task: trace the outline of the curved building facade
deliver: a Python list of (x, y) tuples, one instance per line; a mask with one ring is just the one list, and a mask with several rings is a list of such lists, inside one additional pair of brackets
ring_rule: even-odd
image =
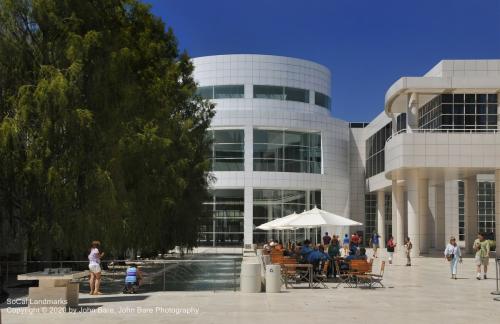
[[(256, 230), (257, 226), (270, 220), (317, 206), (342, 215), (349, 215), (349, 123), (331, 117), (331, 73), (326, 67), (313, 62), (293, 58), (264, 55), (217, 55), (193, 59), (195, 67), (194, 76), (199, 85), (198, 93), (216, 104), (216, 114), (212, 122), (210, 134), (213, 140), (212, 153), (212, 171), (216, 179), (212, 186), (212, 199), (205, 204), (212, 212), (213, 217), (203, 222), (200, 235), (200, 244), (213, 245), (238, 245), (264, 242), (272, 237), (277, 238), (277, 233)], [(280, 234), (298, 236), (289, 239), (301, 239), (305, 236), (321, 235), (318, 229), (310, 233), (303, 231)]]

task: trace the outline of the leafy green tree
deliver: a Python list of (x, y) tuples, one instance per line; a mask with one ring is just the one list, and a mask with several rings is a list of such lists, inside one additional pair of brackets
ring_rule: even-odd
[(177, 245), (195, 246), (199, 220), (203, 213), (202, 202), (207, 198), (208, 144), (205, 134), (214, 113), (213, 106), (195, 95), (196, 85), (192, 77), (193, 67), (187, 54), (179, 51), (174, 34), (160, 19), (151, 14), (149, 7), (135, 0), (0, 0), (0, 166), (0, 221), (9, 223), (13, 234), (22, 237), (30, 258), (81, 257), (91, 240), (100, 239), (106, 250), (118, 255), (128, 248), (150, 252), (160, 252)]

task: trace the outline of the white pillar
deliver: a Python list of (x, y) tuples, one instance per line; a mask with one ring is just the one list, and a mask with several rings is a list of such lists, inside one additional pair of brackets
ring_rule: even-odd
[(425, 227), (427, 223), (428, 211), (428, 180), (424, 178), (419, 178), (418, 171), (412, 171), (407, 180), (408, 194), (408, 236), (412, 242), (413, 247), (412, 252), (412, 256), (418, 256), (422, 252), (427, 252), (428, 245), (425, 241), (427, 234)]
[(395, 241), (398, 247), (402, 247), (404, 240), (404, 187), (400, 185), (397, 185), (397, 181), (393, 179), (392, 184), (392, 233)]
[[(253, 244), (253, 231), (254, 227), (253, 222), (253, 185), (252, 181), (253, 165), (253, 130), (252, 126), (247, 126), (244, 130), (244, 177), (245, 175), (244, 182), (244, 244)], [(245, 84), (245, 92), (246, 94), (249, 87)]]
[(464, 179), (464, 208), (465, 242), (465, 249), (467, 253), (473, 253), (473, 243), (477, 236), (478, 229), (477, 204), (477, 182), (476, 175), (468, 178)]
[[(500, 242), (500, 170), (496, 170), (495, 173), (495, 224), (496, 242), (499, 242)], [(496, 255), (500, 255), (498, 251)], [(497, 243), (497, 247), (499, 246), (498, 243)]]
[[(386, 240), (385, 233), (385, 192), (381, 190), (382, 191), (377, 191), (377, 231), (381, 238), (379, 243), (381, 248), (385, 247), (384, 241)], [(373, 233), (368, 233), (371, 234)]]
[(439, 185), (435, 186), (435, 248), (438, 250), (444, 250), (446, 243), (448, 239), (445, 234), (445, 187), (443, 183)]

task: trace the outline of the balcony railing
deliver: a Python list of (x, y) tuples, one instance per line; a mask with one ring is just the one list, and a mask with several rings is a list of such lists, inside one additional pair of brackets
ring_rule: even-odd
[[(411, 133), (440, 133), (469, 134), (477, 134), (490, 133), (495, 134), (500, 132), (500, 130), (498, 129), (413, 129), (412, 128)], [(390, 135), (386, 142), (387, 143), (393, 138), (398, 135), (404, 133), (408, 133), (406, 129), (402, 129)]]

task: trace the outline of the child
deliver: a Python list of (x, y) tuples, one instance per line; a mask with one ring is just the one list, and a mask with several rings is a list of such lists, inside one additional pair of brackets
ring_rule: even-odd
[(142, 273), (136, 264), (130, 264), (126, 271), (125, 283), (125, 287), (124, 288), (123, 293), (130, 293), (135, 294), (138, 287), (141, 285), (142, 281)]
[(408, 236), (405, 240), (405, 246), (406, 252), (407, 262), (406, 266), (411, 266), (411, 254), (412, 244), (409, 237)]

